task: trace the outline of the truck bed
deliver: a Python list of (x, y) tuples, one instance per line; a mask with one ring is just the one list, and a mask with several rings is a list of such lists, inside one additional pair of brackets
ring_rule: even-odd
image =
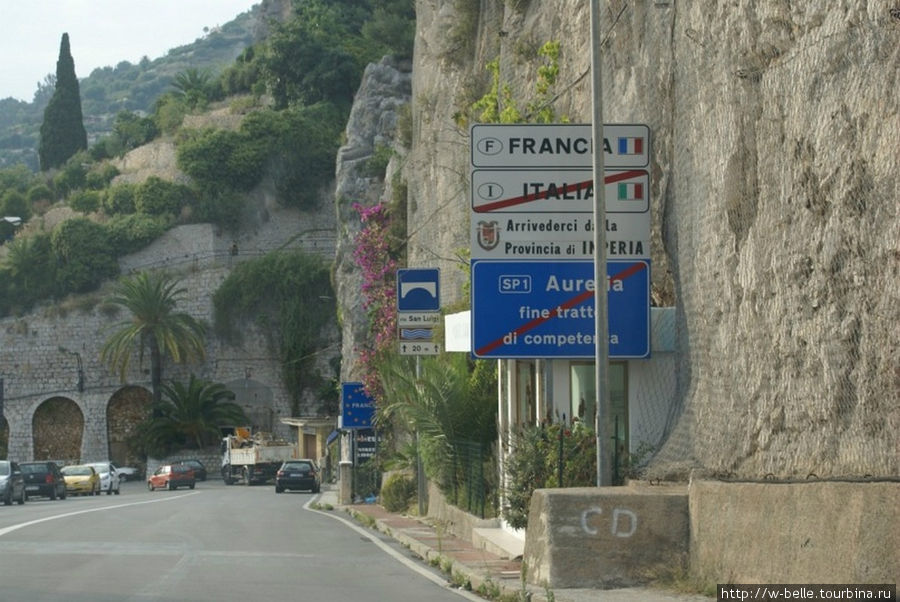
[(230, 455), (231, 462), (232, 466), (238, 466), (280, 462), (293, 458), (294, 446), (288, 445), (286, 446), (255, 446), (246, 448), (232, 449)]

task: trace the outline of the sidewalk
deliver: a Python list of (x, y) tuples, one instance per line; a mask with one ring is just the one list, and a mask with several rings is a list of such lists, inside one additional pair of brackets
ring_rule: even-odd
[[(522, 564), (521, 559), (505, 559), (485, 549), (476, 548), (472, 543), (456, 537), (416, 517), (390, 513), (378, 504), (338, 505), (337, 490), (323, 488), (318, 504), (333, 506), (336, 512), (345, 512), (362, 524), (373, 524), (375, 528), (408, 548), (427, 563), (451, 571), (446, 580), (459, 584), (467, 582), (472, 592), (480, 594), (487, 599), (498, 599), (502, 594), (507, 601), (522, 590), (521, 572)], [(592, 589), (547, 589), (527, 584), (526, 588), (531, 602), (708, 602), (715, 599), (697, 594), (684, 594), (648, 587), (639, 587), (608, 590)]]

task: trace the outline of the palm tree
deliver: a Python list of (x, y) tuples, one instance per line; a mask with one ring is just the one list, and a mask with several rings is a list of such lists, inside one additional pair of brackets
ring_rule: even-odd
[(145, 349), (149, 349), (150, 355), (151, 385), (154, 403), (159, 404), (161, 397), (162, 362), (166, 355), (178, 364), (205, 359), (204, 339), (205, 326), (188, 314), (175, 311), (176, 303), (187, 290), (178, 287), (178, 281), (163, 273), (140, 272), (133, 277), (123, 279), (108, 302), (128, 308), (132, 315), (131, 319), (118, 323), (118, 330), (111, 335), (101, 350), (101, 361), (118, 371), (123, 382), (135, 347), (138, 348), (141, 362)]
[(487, 362), (472, 363), (462, 354), (450, 354), (422, 359), (418, 378), (409, 356), (386, 353), (378, 367), (384, 403), (378, 406), (376, 422), (398, 424), (418, 434), (419, 450), (423, 457), (426, 473), (447, 493), (452, 489), (460, 457), (469, 444), (488, 447), (496, 441), (496, 382)]
[(208, 71), (195, 68), (189, 68), (184, 71), (177, 73), (171, 85), (175, 90), (174, 95), (185, 99), (189, 107), (194, 108), (201, 104), (206, 102), (210, 85), (212, 79), (211, 75)]
[(164, 397), (154, 408), (154, 417), (139, 426), (138, 437), (143, 453), (161, 457), (178, 448), (201, 448), (219, 438), (219, 427), (225, 425), (246, 424), (247, 419), (242, 408), (232, 401), (235, 395), (222, 384), (199, 379), (192, 373), (188, 384), (173, 381), (162, 386)]

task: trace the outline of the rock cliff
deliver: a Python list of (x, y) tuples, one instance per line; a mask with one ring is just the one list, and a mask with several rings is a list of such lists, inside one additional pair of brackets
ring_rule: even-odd
[[(847, 0), (832, 3), (684, 0), (631, 3), (602, 1), (602, 69), (604, 122), (647, 123), (652, 131), (652, 215), (653, 301), (677, 307), (679, 361), (677, 393), (667, 441), (652, 464), (657, 476), (685, 476), (691, 468), (746, 477), (898, 475), (900, 469), (900, 231), (898, 75), (900, 71), (900, 22), (893, 1)], [(444, 305), (461, 298), (464, 273), (455, 268), (457, 251), (468, 248), (468, 131), (452, 119), (487, 90), (486, 62), (498, 57), (501, 82), (523, 103), (533, 97), (536, 72), (535, 49), (548, 40), (561, 42), (554, 109), (574, 122), (590, 122), (590, 3), (583, 0), (485, 1), (440, 0), (417, 0), (417, 34), (412, 78), (413, 142), (404, 167), (409, 189), (409, 265), (442, 267)]]

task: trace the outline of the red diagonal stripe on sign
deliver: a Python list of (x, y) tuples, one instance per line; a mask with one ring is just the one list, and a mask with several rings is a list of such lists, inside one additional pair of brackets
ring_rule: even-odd
[[(549, 190), (545, 190), (540, 192), (497, 201), (478, 206), (474, 210), (475, 212), (484, 213), (548, 198)], [(645, 173), (643, 170), (629, 170), (631, 171), (617, 172), (613, 173), (604, 177), (605, 184), (610, 184), (629, 179), (639, 177)], [(563, 194), (576, 191), (593, 182), (593, 179), (582, 182), (578, 182), (561, 187), (556, 189), (558, 193)]]
[[(554, 318), (558, 314), (557, 309), (568, 309), (576, 306), (594, 296), (594, 291), (584, 291), (571, 299), (555, 307), (548, 317), (536, 318), (524, 324), (513, 331), (485, 345), (477, 350), (477, 355), (484, 355), (502, 346), (504, 337), (510, 334), (520, 335), (533, 329)], [(610, 277), (610, 281), (622, 281), (631, 276), (637, 273), (646, 267), (646, 262), (636, 262), (624, 270)]]

